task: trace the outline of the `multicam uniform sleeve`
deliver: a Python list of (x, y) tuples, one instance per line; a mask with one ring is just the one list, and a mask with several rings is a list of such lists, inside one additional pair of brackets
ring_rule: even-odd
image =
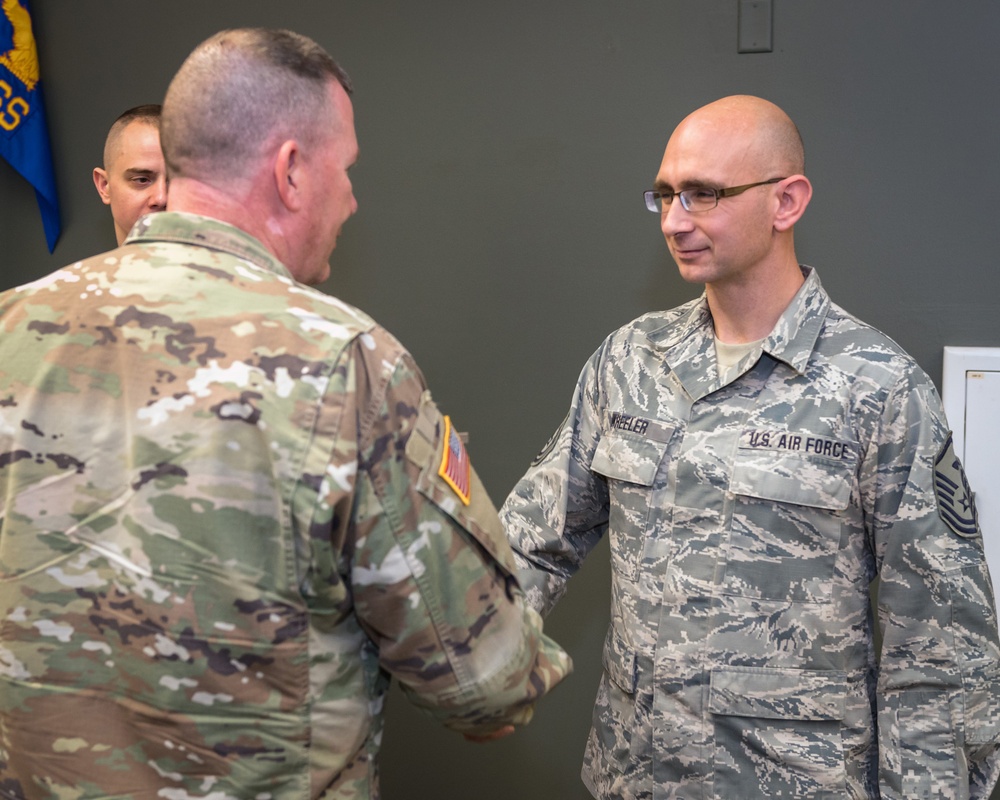
[(500, 514), (520, 569), (519, 576), (530, 604), (544, 615), (548, 613), (565, 592), (566, 584), (608, 529), (609, 498), (607, 484), (601, 476), (591, 472), (590, 465), (600, 438), (599, 393), (596, 379), (603, 351), (597, 351), (582, 371), (567, 416), (509, 495)]
[(889, 394), (879, 429), (867, 454), (862, 483), (863, 500), (879, 571), (878, 611), (883, 640), (877, 688), (879, 721), (880, 781), (883, 798), (898, 800), (987, 798), (1000, 772), (1000, 656), (995, 603), (971, 492), (952, 445), (935, 388), (919, 369), (905, 370)]
[(376, 331), (356, 350), (357, 396), (374, 398), (367, 411), (359, 401), (359, 464), (353, 513), (356, 533), (351, 578), (356, 614), (379, 651), (379, 663), (400, 685), (413, 703), (456, 731), (483, 734), (509, 724), (527, 723), (537, 700), (555, 686), (572, 669), (568, 655), (543, 633), (541, 617), (527, 605), (515, 578), (513, 558), (494, 507), (447, 418), (439, 413), (412, 358), (398, 346), (387, 361), (386, 353), (393, 349), (374, 339), (390, 335)]

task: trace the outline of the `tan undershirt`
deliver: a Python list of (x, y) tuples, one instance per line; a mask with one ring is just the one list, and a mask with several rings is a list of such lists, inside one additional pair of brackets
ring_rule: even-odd
[(746, 343), (732, 344), (724, 343), (715, 336), (715, 344), (720, 381), (723, 385), (729, 382), (729, 373), (744, 357), (760, 345), (764, 339)]

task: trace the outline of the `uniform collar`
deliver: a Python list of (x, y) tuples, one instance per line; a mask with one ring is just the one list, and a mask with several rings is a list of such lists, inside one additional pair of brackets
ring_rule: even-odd
[(235, 226), (209, 217), (183, 212), (164, 211), (141, 218), (125, 240), (125, 244), (138, 244), (150, 242), (170, 242), (198, 246), (230, 254), (283, 277), (292, 278), (288, 269), (269, 252), (259, 240)]
[[(719, 384), (715, 363), (714, 331), (706, 297), (703, 293), (679, 319), (648, 334), (650, 341), (663, 352), (668, 365), (692, 397), (700, 398), (717, 389)], [(761, 350), (801, 374), (805, 369), (831, 304), (830, 298), (822, 287), (817, 272), (811, 267), (801, 266), (805, 281), (762, 343)], [(747, 366), (751, 366), (759, 355), (750, 355)]]
[(805, 277), (805, 281), (762, 345), (762, 350), (802, 375), (814, 349), (822, 327), (831, 306), (831, 300), (823, 288), (816, 270), (803, 264), (801, 268)]

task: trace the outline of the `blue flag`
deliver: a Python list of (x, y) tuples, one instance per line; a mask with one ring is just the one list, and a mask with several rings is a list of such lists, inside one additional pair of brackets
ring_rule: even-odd
[(51, 253), (62, 229), (40, 79), (39, 66), (28, 0), (0, 0), (0, 155), (34, 187), (42, 218), (48, 248)]

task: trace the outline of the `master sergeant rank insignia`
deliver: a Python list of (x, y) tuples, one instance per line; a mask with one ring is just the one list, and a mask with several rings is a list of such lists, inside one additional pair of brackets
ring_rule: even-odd
[(953, 438), (950, 434), (936, 459), (934, 481), (939, 514), (943, 521), (957, 534), (964, 537), (974, 537), (979, 535), (978, 517), (974, 501), (974, 496), (965, 474), (960, 460), (954, 450)]

